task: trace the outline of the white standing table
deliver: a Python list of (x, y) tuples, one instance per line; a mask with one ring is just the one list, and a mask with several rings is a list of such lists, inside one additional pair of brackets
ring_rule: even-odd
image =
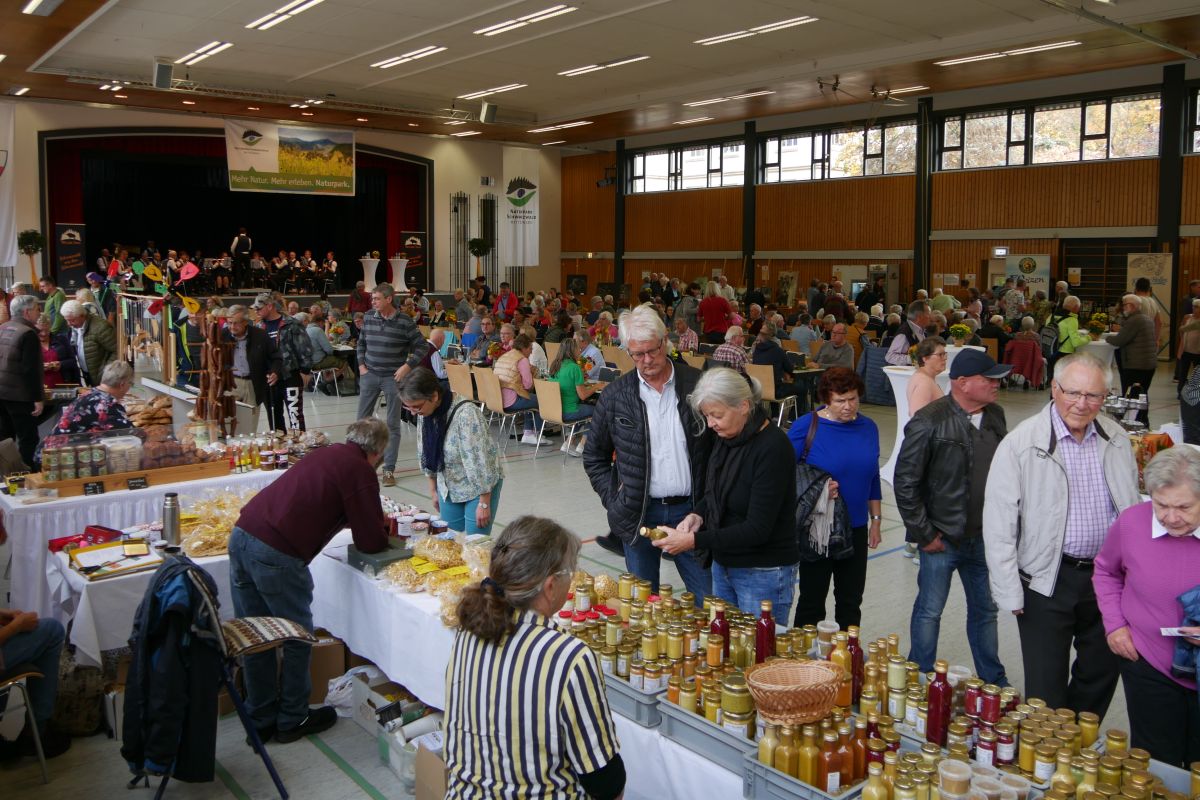
[(1075, 351), (1084, 352), (1098, 359), (1112, 370), (1112, 387), (1120, 387), (1119, 377), (1115, 369), (1115, 360), (1116, 348), (1103, 339), (1094, 341), (1090, 341)]
[(946, 345), (947, 356), (946, 369), (948, 373), (954, 361), (958, 354), (965, 350), (976, 350), (982, 352), (986, 352), (986, 347), (968, 345), (960, 347), (953, 345)]
[[(882, 369), (891, 383), (896, 403), (897, 418), (895, 439), (891, 454), (880, 473), (881, 478), (894, 486), (894, 476), (899, 453), (904, 439), (904, 429), (910, 418), (907, 395), (908, 384), (916, 370), (916, 366), (887, 366)], [(948, 369), (937, 376), (936, 381), (943, 391), (948, 393), (949, 389)]]
[(376, 285), (376, 271), (379, 261), (377, 258), (364, 257), (359, 259), (362, 266), (366, 292), (370, 293)]

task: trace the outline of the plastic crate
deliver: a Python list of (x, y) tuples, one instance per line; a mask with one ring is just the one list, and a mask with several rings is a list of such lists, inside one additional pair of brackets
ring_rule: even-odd
[(686, 710), (668, 701), (664, 692), (659, 698), (658, 710), (661, 716), (660, 734), (735, 773), (741, 773), (744, 755), (751, 752), (757, 753), (757, 744), (752, 740), (738, 736), (708, 721), (706, 717)]
[(861, 781), (839, 794), (830, 794), (803, 782), (787, 774), (759, 762), (757, 751), (744, 755), (742, 764), (743, 786), (743, 797), (747, 800), (794, 800), (798, 798), (805, 800), (849, 800), (860, 796), (867, 782)]
[(637, 690), (631, 684), (614, 675), (604, 674), (609, 708), (643, 727), (652, 728), (660, 726), (661, 718), (658, 693), (648, 693)]

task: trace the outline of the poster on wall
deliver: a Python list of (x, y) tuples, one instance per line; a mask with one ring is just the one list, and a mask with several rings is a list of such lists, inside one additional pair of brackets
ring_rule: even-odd
[(783, 271), (779, 275), (776, 292), (776, 303), (782, 306), (790, 308), (794, 306), (796, 302), (796, 295), (798, 280), (798, 272), (794, 271)]
[(14, 123), (15, 113), (13, 104), (0, 102), (0, 266), (16, 267), (18, 262), (16, 210), (14, 176), (12, 169), (12, 159), (14, 136)]
[(503, 171), (505, 183), (505, 197), (503, 203), (502, 248), (503, 266), (536, 266), (539, 262), (540, 208), (539, 191), (540, 173), (540, 152), (525, 148), (505, 147), (503, 151)]
[(1008, 255), (1005, 260), (1005, 278), (1024, 279), (1030, 295), (1034, 292), (1040, 290), (1045, 291), (1048, 297), (1052, 296), (1050, 289), (1050, 257), (1047, 253), (1039, 255)]
[(56, 269), (55, 273), (58, 284), (69, 294), (80, 288), (86, 287), (87, 263), (85, 253), (85, 226), (80, 223), (55, 223), (55, 253)]
[(407, 259), (404, 277), (396, 276), (397, 283), (403, 281), (403, 285), (421, 288), (426, 291), (432, 291), (429, 276), (426, 249), (426, 233), (422, 231), (402, 231), (402, 246), (400, 256)]
[(1173, 256), (1169, 253), (1143, 253), (1127, 255), (1127, 271), (1128, 291), (1133, 292), (1137, 279), (1148, 278), (1151, 288), (1150, 307), (1143, 310), (1157, 320), (1159, 330), (1157, 351), (1159, 360), (1169, 360), (1171, 356), (1169, 345), (1170, 334), (1172, 329), (1172, 317), (1173, 277), (1172, 272)]
[(566, 290), (572, 293), (577, 299), (583, 299), (587, 297), (588, 287), (588, 278), (586, 274), (571, 274), (566, 276)]
[(355, 137), (353, 131), (276, 124), (264, 121), (226, 120), (225, 126), (229, 189), (233, 191), (272, 192), (353, 196), (355, 192)]

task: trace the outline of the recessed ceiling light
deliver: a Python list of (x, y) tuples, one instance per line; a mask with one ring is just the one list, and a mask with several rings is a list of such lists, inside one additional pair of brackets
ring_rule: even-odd
[(22, 7), (22, 13), (26, 14), (42, 16), (50, 16), (61, 4), (62, 0), (30, 0)]
[(719, 35), (694, 41), (694, 43), (705, 46), (719, 44), (727, 42), (773, 32), (818, 21), (818, 18), (810, 16), (802, 16), (765, 24), (747, 29)]
[(592, 124), (592, 121), (588, 120), (583, 120), (535, 129), (526, 131), (529, 133), (540, 133), (588, 125)]
[(99, 89), (103, 91), (103, 90), (107, 90), (110, 88), (110, 84), (107, 83), (100, 86)]
[(304, 116), (314, 116), (314, 112), (304, 111), (300, 113)]
[(288, 107), (299, 109), (305, 109), (310, 106), (306, 103), (293, 103)]
[(246, 29), (267, 30), (319, 4), (323, 0), (292, 0), (292, 1), (246, 25)]
[(306, 103), (310, 105), (319, 105), (324, 103), (326, 101), (319, 99), (306, 99)]
[(257, 111), (261, 110), (260, 107), (250, 106), (251, 107), (247, 107), (247, 110), (253, 111)]
[(368, 118), (359, 117), (355, 119), (357, 120), (355, 121), (362, 122), (369, 122)]
[(231, 42), (224, 42), (217, 40), (211, 42), (196, 50), (176, 60), (174, 64), (183, 64), (186, 66), (191, 66), (196, 64), (233, 46)]
[(556, 141), (546, 142), (541, 146), (548, 146), (562, 144), (566, 142), (566, 140), (554, 140)]
[(492, 88), (458, 96), (458, 99), (472, 100), (521, 88), (525, 88), (528, 84), (515, 83)]
[(595, 64), (591, 64), (562, 71), (557, 74), (561, 76), (574, 77), (593, 72), (625, 65), (649, 59), (651, 57), (643, 55), (635, 55), (611, 60)]
[(1024, 55), (1041, 52), (1077, 46), (1083, 44), (1079, 41), (1073, 40), (1068, 40), (1047, 44), (987, 53), (933, 62), (938, 66), (951, 66), (1006, 57)]
[(6, 55), (4, 54), (0, 54), (0, 62), (2, 62), (6, 57)]
[(452, 133), (451, 136), (458, 137), (465, 137), (477, 135), (481, 135), (482, 131), (459, 131), (461, 132)]
[(15, 96), (20, 96), (24, 95), (30, 91), (30, 87), (20, 87), (18, 88), (14, 88), (9, 90), (9, 94)]
[(447, 126), (455, 126), (460, 125), (467, 124), (467, 120), (453, 120), (443, 123)]
[(419, 127), (419, 124), (417, 123), (408, 123), (408, 126), (411, 127)]
[(119, 94), (115, 94), (114, 97), (118, 99), (127, 99), (128, 97), (127, 95)]
[(371, 68), (377, 68), (386, 69), (445, 51), (448, 48), (441, 46), (427, 46), (417, 50), (370, 64)]
[(708, 121), (714, 119), (712, 116), (703, 116), (702, 117), (698, 117), (674, 122), (675, 125), (685, 125)]
[(576, 7), (559, 4), (543, 10), (494, 24), (473, 32), (478, 35), (493, 36), (578, 10)]
[(195, 105), (197, 101), (188, 100), (184, 100), (183, 99), (182, 104), (187, 105)]
[(758, 90), (745, 93), (723, 97), (712, 98), (699, 101), (693, 101), (682, 104), (687, 107), (696, 107), (725, 102), (733, 100), (738, 100), (773, 94), (775, 90)]
[(888, 94), (893, 95), (921, 91), (928, 91), (930, 87), (923, 85), (916, 85), (897, 89), (889, 90)]
[(730, 96), (728, 100), (738, 100), (774, 94), (774, 90), (759, 90)]

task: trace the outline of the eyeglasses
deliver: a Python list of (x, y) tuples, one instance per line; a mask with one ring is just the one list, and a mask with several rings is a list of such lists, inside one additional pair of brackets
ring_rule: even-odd
[(627, 354), (635, 361), (637, 361), (652, 357), (658, 354), (662, 349), (662, 342), (658, 346), (644, 351), (638, 352), (627, 350)]
[(1100, 405), (1104, 400), (1106, 396), (1105, 394), (1083, 392), (1075, 390), (1065, 390), (1060, 387), (1058, 392), (1071, 404), (1076, 404), (1082, 399), (1089, 405)]
[(937, 351), (931, 354), (931, 356), (940, 357), (944, 357), (942, 358), (948, 357), (948, 352), (944, 350), (942, 351)]

